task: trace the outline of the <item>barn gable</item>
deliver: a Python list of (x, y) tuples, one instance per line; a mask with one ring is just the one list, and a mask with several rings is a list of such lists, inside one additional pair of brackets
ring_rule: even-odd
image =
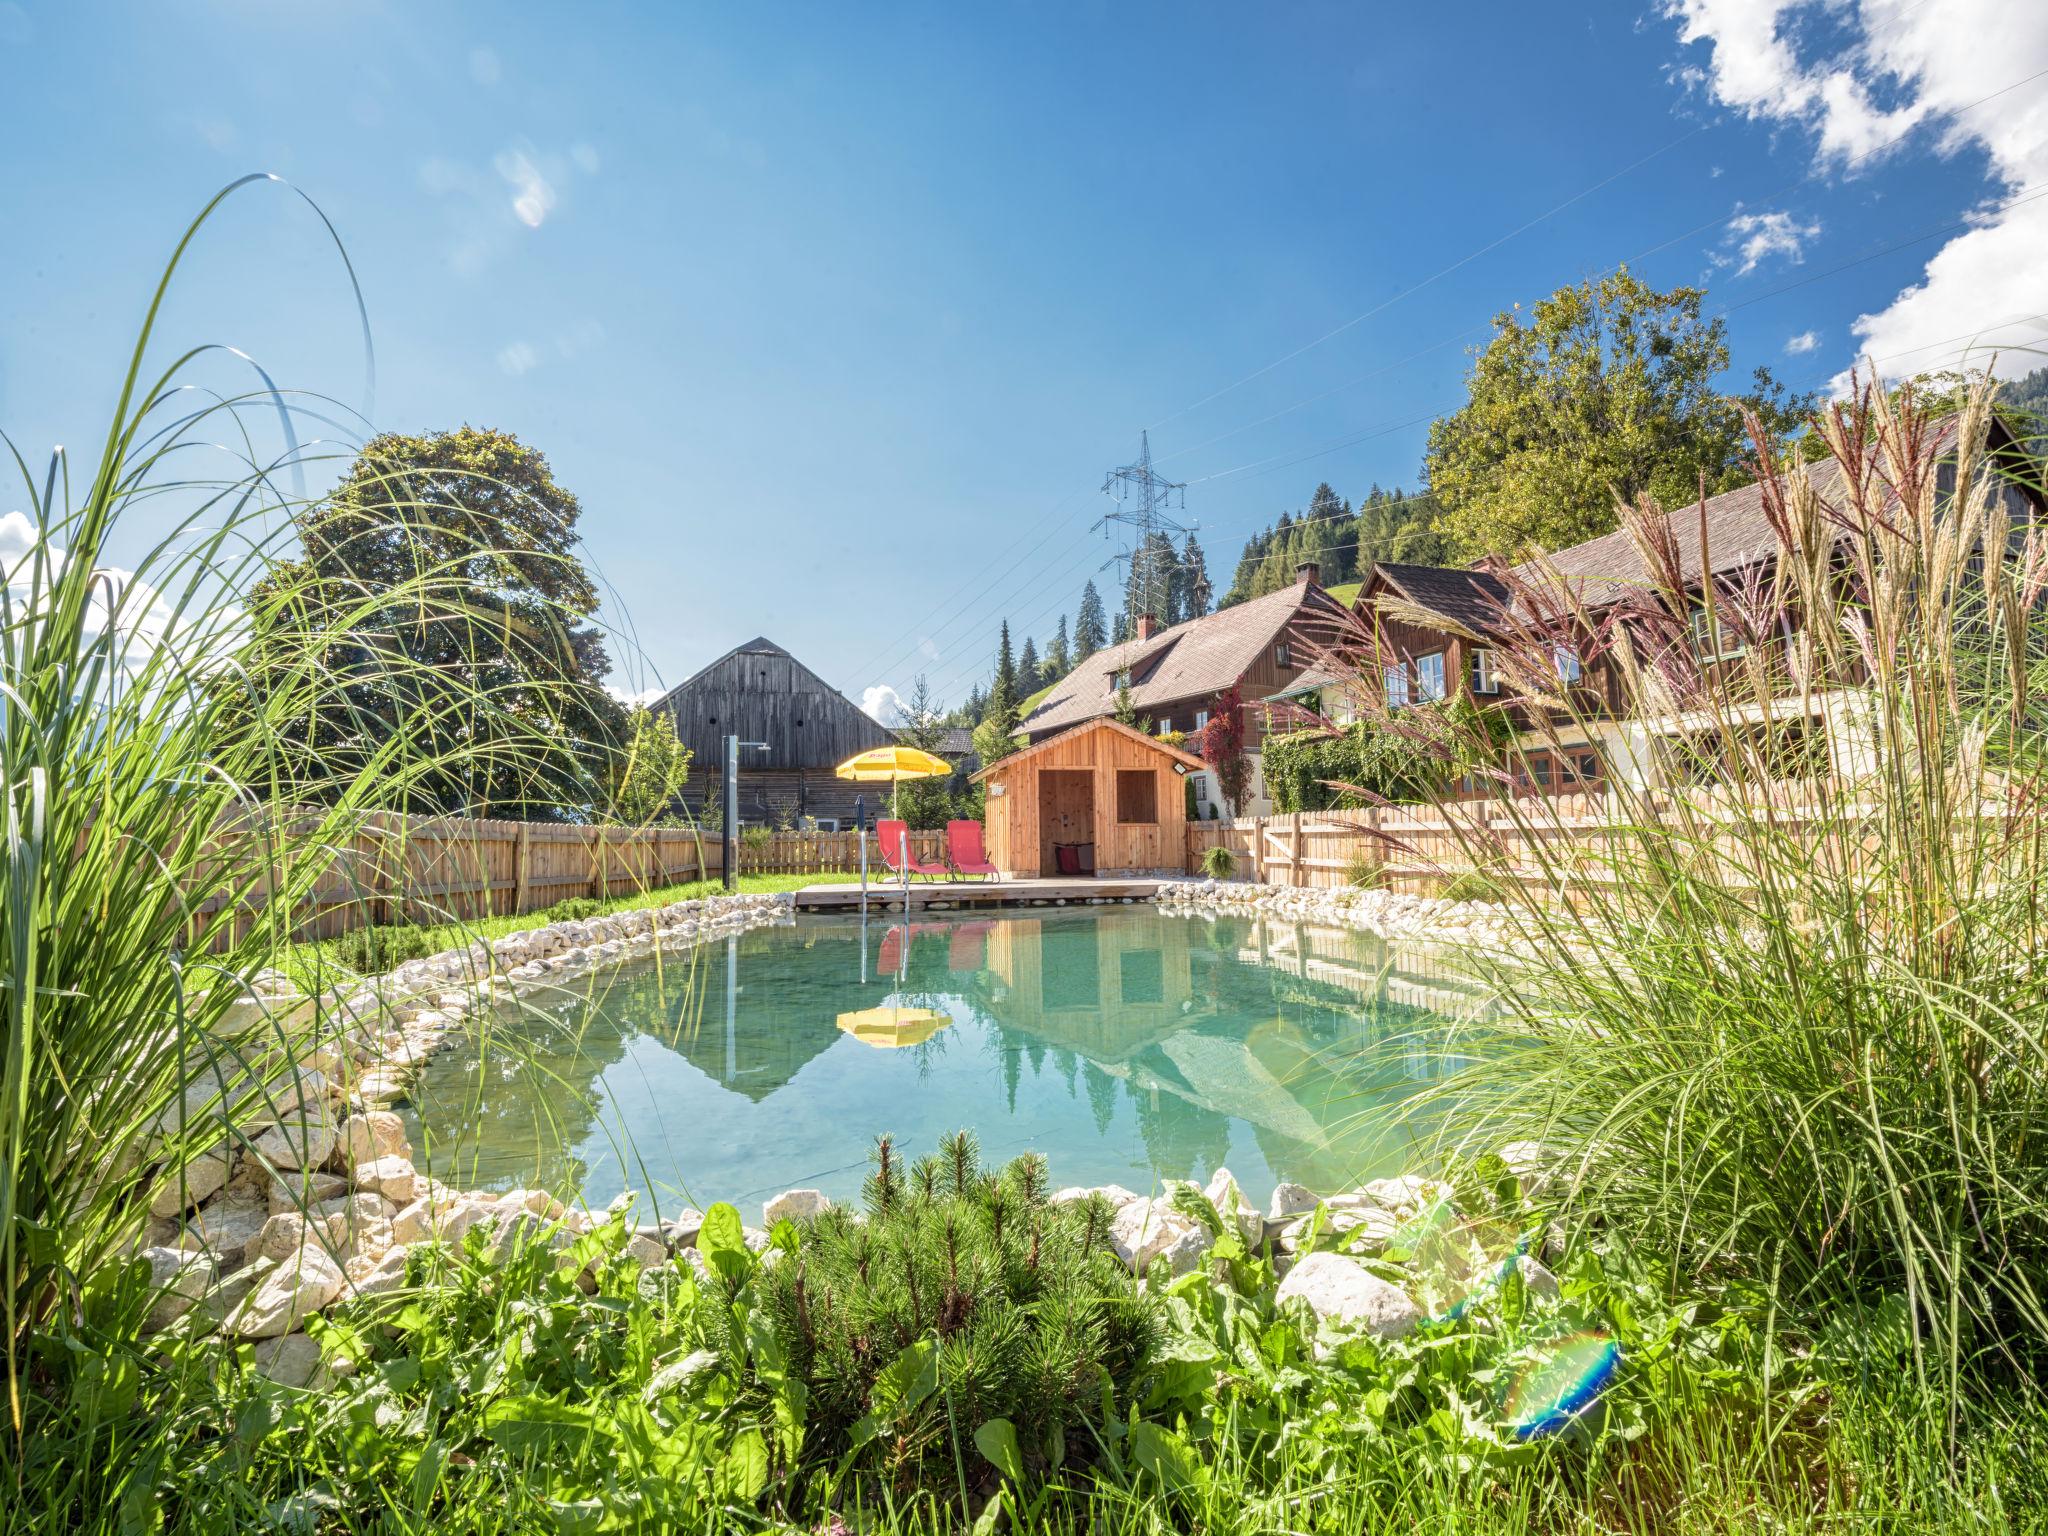
[(756, 637), (712, 662), (665, 695), (653, 708), (674, 717), (678, 736), (704, 768), (715, 768), (720, 759), (722, 737), (733, 733), (743, 740), (768, 743), (767, 751), (746, 753), (745, 770), (826, 770), (859, 752), (894, 743), (895, 736), (787, 651), (763, 637)]

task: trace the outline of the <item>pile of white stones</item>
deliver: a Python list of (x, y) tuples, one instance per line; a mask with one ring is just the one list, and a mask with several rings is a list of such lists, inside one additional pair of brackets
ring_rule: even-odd
[(1222, 910), (1272, 918), (1345, 926), (1368, 932), (1384, 940), (1453, 944), (1498, 951), (1510, 950), (1516, 937), (1508, 912), (1498, 905), (1477, 901), (1459, 901), (1395, 892), (1389, 889), (1278, 887), (1248, 882), (1201, 880), (1163, 885), (1156, 902), (1166, 910)]
[[(213, 1027), (218, 1063), (190, 1085), (138, 1151), (148, 1214), (135, 1246), (151, 1268), (156, 1294), (147, 1327), (159, 1331), (185, 1318), (255, 1342), (258, 1366), (280, 1381), (305, 1386), (322, 1368), (319, 1347), (301, 1331), (306, 1319), (341, 1300), (397, 1288), (414, 1242), (458, 1239), (472, 1227), (489, 1224), (491, 1254), (501, 1256), (532, 1240), (563, 1248), (598, 1219), (540, 1192), (464, 1193), (417, 1170), (401, 1118), (385, 1106), (403, 1097), (428, 1057), (454, 1044), (453, 1033), (469, 1014), (516, 1000), (590, 968), (663, 948), (700, 943), (791, 918), (788, 896), (740, 895), (562, 923), (412, 962), (324, 1001), (302, 995), (276, 971), (260, 973)], [(642, 1263), (667, 1260), (667, 1244), (696, 1233), (671, 1226), (633, 1237)]]

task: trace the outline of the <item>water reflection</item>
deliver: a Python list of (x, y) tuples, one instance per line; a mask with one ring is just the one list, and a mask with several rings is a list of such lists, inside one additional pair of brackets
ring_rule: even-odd
[(500, 1018), (487, 1038), (438, 1058), (422, 1081), (414, 1127), (445, 1177), (481, 1184), (580, 1184), (594, 1202), (631, 1187), (664, 1206), (812, 1183), (840, 1196), (857, 1192), (873, 1134), (885, 1129), (917, 1148), (964, 1124), (998, 1157), (1033, 1146), (1051, 1156), (1058, 1181), (1148, 1186), (1161, 1177), (1203, 1177), (1226, 1161), (1255, 1199), (1284, 1177), (1321, 1188), (1400, 1169), (1427, 1128), (1371, 1113), (1457, 1066), (1474, 1046), (1465, 1035), (1447, 1052), (1445, 1020), (1473, 1007), (1448, 956), (1392, 949), (1348, 931), (1247, 919), (1174, 916), (1143, 906), (863, 923), (857, 916), (815, 918), (579, 979), (547, 1008)]

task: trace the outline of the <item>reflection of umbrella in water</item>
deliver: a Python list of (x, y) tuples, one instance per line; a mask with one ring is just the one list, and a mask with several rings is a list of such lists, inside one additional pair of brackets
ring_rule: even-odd
[(865, 1044), (881, 1048), (899, 1048), (922, 1043), (953, 1022), (948, 1014), (933, 1009), (901, 1007), (875, 1007), (839, 1014), (836, 1021), (838, 1028)]

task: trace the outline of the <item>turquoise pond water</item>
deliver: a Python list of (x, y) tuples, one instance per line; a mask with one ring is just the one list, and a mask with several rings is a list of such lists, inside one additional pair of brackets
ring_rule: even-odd
[(1035, 1148), (1050, 1159), (1055, 1185), (1117, 1182), (1142, 1191), (1166, 1177), (1203, 1179), (1224, 1163), (1261, 1203), (1282, 1178), (1326, 1190), (1413, 1166), (1429, 1125), (1383, 1112), (1458, 1067), (1474, 1048), (1469, 1031), (1447, 1046), (1448, 1018), (1466, 1008), (1445, 957), (1387, 946), (1349, 931), (1247, 919), (1179, 916), (1136, 905), (1039, 910), (1004, 915), (932, 914), (909, 923), (824, 915), (573, 979), (557, 999), (499, 1018), (486, 1037), (435, 1058), (407, 1110), (416, 1151), (438, 1177), (466, 1186), (576, 1188), (594, 1205), (634, 1188), (643, 1213), (724, 1199), (747, 1205), (784, 1188), (810, 1185), (838, 1198), (857, 1195), (876, 1133), (887, 1131), (914, 1157), (960, 1126), (974, 1130), (992, 1160)]

